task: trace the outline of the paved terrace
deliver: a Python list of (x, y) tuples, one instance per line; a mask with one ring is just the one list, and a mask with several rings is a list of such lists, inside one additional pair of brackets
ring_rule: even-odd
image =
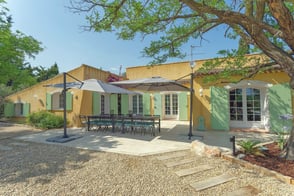
[(28, 127), (22, 128), (13, 134), (13, 129), (4, 129), (0, 127), (0, 138), (18, 136), (17, 139), (26, 141), (30, 141), (40, 143), (44, 143), (61, 145), (84, 149), (118, 153), (140, 156), (149, 155), (180, 150), (190, 149), (191, 143), (194, 140), (199, 140), (209, 145), (221, 147), (223, 151), (231, 151), (232, 147), (232, 144), (229, 137), (236, 136), (236, 140), (246, 139), (257, 140), (264, 142), (273, 141), (277, 137), (273, 134), (262, 133), (242, 132), (216, 131), (193, 131), (193, 136), (190, 141), (188, 138), (189, 125), (187, 121), (162, 121), (160, 133), (156, 132), (156, 136), (152, 136), (149, 134), (143, 135), (139, 133), (134, 134), (128, 133), (123, 134), (119, 132), (112, 133), (110, 130), (106, 131), (84, 131), (79, 128), (68, 128), (67, 132), (69, 135), (73, 134), (77, 136), (81, 136), (81, 138), (65, 143), (54, 143), (46, 141), (49, 138), (63, 135), (63, 129), (50, 130), (46, 131), (33, 131)]

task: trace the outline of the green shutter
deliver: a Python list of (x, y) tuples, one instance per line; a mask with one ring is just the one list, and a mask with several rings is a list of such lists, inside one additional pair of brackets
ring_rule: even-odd
[(221, 87), (211, 87), (211, 125), (212, 129), (219, 130), (229, 130), (229, 110), (228, 97), (228, 93), (226, 89)]
[(150, 113), (150, 94), (148, 93), (144, 93), (143, 96), (143, 114), (145, 115), (149, 115)]
[(66, 110), (72, 110), (72, 106), (73, 94), (72, 96), (71, 92), (66, 92)]
[(52, 108), (52, 95), (50, 93), (46, 93), (46, 110), (51, 110)]
[(118, 95), (116, 94), (111, 94), (110, 97), (110, 113), (117, 114), (118, 114)]
[(30, 112), (30, 103), (26, 103), (24, 104), (23, 105), (23, 114), (24, 116), (28, 116)]
[(179, 120), (188, 120), (188, 107), (187, 98), (187, 94), (186, 92), (182, 92), (178, 94), (179, 98)]
[(291, 90), (288, 84), (280, 84), (270, 87), (268, 93), (269, 91), (269, 103), (270, 123), (270, 130), (273, 131), (282, 131), (285, 126), (291, 127), (291, 124), (292, 120), (283, 121), (280, 118), (281, 115), (290, 114), (292, 114), (292, 109)]
[(102, 112), (100, 111), (101, 109), (101, 95), (97, 92), (92, 92), (92, 114), (94, 115), (98, 115)]
[(122, 94), (121, 97), (121, 113), (124, 114), (128, 114), (129, 106), (129, 96), (126, 94)]
[(160, 93), (155, 93), (154, 96), (154, 113), (155, 115), (159, 115), (162, 116), (162, 97)]
[(6, 117), (10, 117), (14, 116), (14, 104), (12, 103), (5, 103), (4, 106), (4, 116)]

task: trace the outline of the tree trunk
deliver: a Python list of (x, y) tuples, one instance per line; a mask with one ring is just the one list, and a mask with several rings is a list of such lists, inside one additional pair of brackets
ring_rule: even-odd
[[(285, 147), (284, 149), (285, 155), (286, 160), (294, 160), (294, 133), (293, 118), (291, 120), (291, 125), (292, 125), (290, 134)], [(291, 84), (290, 85), (291, 87), (291, 92), (292, 90), (291, 95), (293, 95), (294, 90), (292, 86), (291, 85)], [(292, 82), (294, 81), (293, 78), (291, 78), (290, 83), (291, 83)], [(291, 97), (293, 100), (292, 96)]]
[(285, 153), (285, 158), (288, 160), (294, 160), (294, 127), (292, 126), (291, 132), (284, 150), (283, 150)]

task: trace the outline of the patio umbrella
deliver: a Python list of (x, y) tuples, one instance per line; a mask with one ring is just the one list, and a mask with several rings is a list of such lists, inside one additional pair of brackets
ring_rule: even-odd
[[(68, 82), (65, 84), (65, 88), (68, 89), (72, 88), (73, 89), (77, 89), (91, 91), (99, 92), (103, 93), (114, 94), (136, 94), (136, 92), (132, 91), (110, 84), (104, 82), (100, 80), (94, 79), (88, 79), (88, 80), (72, 82)], [(64, 83), (60, 83), (56, 84), (46, 85), (46, 87), (60, 88), (64, 88)]]
[(111, 84), (106, 83), (100, 80), (94, 79), (87, 79), (89, 80), (84, 80), (80, 86), (81, 87), (75, 86), (79, 88), (77, 89), (92, 91), (104, 93), (115, 94), (136, 94), (136, 92), (132, 91), (122, 88), (119, 87)]
[(135, 90), (144, 91), (189, 91), (189, 88), (188, 88), (183, 85), (179, 83), (174, 80), (171, 80), (160, 77), (150, 77), (152, 78), (148, 78), (129, 80), (120, 81), (114, 82), (109, 83), (115, 85), (125, 88), (130, 88)]
[(193, 76), (191, 73), (191, 88), (189, 88), (173, 80), (166, 79), (158, 76), (156, 77), (147, 78), (130, 80), (121, 81), (115, 82), (111, 82), (111, 84), (117, 85), (121, 87), (135, 89), (133, 90), (150, 91), (155, 91), (153, 92), (160, 91), (190, 91), (190, 110), (189, 135), (188, 133), (189, 139), (190, 139), (192, 135), (192, 101), (193, 85), (192, 87), (193, 81)]
[[(79, 80), (67, 73), (63, 73), (63, 83), (55, 84), (45, 85), (45, 87), (62, 88), (64, 92), (68, 89), (72, 88), (75, 89), (85, 90), (98, 92), (112, 94), (136, 94), (136, 92), (131, 91), (103, 82), (100, 80), (94, 79), (90, 79), (82, 81)], [(46, 141), (55, 142), (67, 142), (77, 138), (73, 135), (71, 136), (67, 135), (67, 128), (66, 121), (67, 117), (66, 113), (66, 109), (65, 106), (63, 110), (64, 116), (64, 132), (63, 136), (59, 136), (51, 138), (50, 138)], [(66, 82), (66, 76), (69, 76), (77, 81), (74, 82)], [(66, 105), (66, 93), (63, 93), (64, 99), (64, 105)]]

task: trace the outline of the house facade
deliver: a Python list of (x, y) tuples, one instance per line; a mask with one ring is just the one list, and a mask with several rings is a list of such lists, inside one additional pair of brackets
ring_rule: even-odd
[[(240, 80), (242, 76), (232, 76), (235, 81), (241, 80), (236, 83), (222, 83), (217, 81), (213, 83), (205, 83), (204, 79), (207, 75), (216, 74), (218, 72), (202, 73), (197, 71), (206, 61), (200, 60), (196, 62), (196, 66), (192, 71), (190, 66), (190, 62), (185, 62), (166, 64), (158, 66), (144, 66), (127, 68), (127, 78), (132, 79), (156, 76), (176, 80), (189, 88), (190, 84), (191, 71), (193, 73), (193, 109), (192, 107), (193, 128), (199, 130), (224, 130), (226, 131), (236, 129), (242, 130), (269, 131), (283, 131), (291, 126), (292, 120), (282, 119), (281, 115), (293, 114), (293, 98), (291, 90), (289, 86), (289, 76), (277, 66), (268, 69), (258, 73), (253, 78)], [(150, 93), (151, 105), (154, 105), (154, 114), (159, 107), (160, 109), (156, 112), (164, 117), (168, 117), (170, 111), (175, 110), (187, 116), (180, 115), (171, 117), (178, 120), (184, 120), (189, 119), (189, 109), (190, 97), (188, 91), (185, 96), (184, 93), (170, 92), (161, 92), (159, 93)], [(175, 101), (170, 97), (176, 97)]]
[[(62, 93), (63, 89), (50, 87), (53, 84), (59, 84), (64, 82), (64, 74), (60, 74), (48, 80), (47, 80), (6, 97), (7, 104), (6, 102), (4, 109), (4, 116), (10, 118), (23, 119), (32, 112), (36, 112), (44, 110), (49, 111), (58, 115), (63, 116), (63, 102), (64, 104)], [(80, 122), (79, 115), (97, 115), (101, 113), (109, 113), (113, 108), (117, 111), (117, 95), (104, 94), (90, 91), (84, 91), (77, 89), (70, 89), (66, 91), (66, 100), (67, 120), (70, 126), (80, 126)], [(118, 76), (112, 73), (105, 71), (86, 65), (81, 65), (81, 66), (66, 73), (66, 82), (76, 82), (76, 80), (97, 79), (106, 82), (116, 81), (122, 79)]]
[[(193, 101), (192, 114), (194, 130), (198, 129), (203, 131), (210, 130), (253, 129), (260, 129), (272, 131), (283, 130), (292, 123), (286, 120), (281, 120), (280, 116), (286, 114), (293, 114), (293, 97), (288, 84), (289, 78), (281, 69), (273, 68), (259, 73), (249, 79), (236, 83), (218, 83), (210, 84), (204, 82), (204, 78), (208, 75), (217, 73), (200, 73), (198, 70), (206, 60), (196, 60), (196, 67), (192, 70), (190, 66), (190, 62), (181, 62), (164, 64), (156, 66), (142, 66), (130, 67), (126, 69), (126, 77), (129, 79), (135, 79), (159, 76), (169, 79), (176, 80), (180, 83), (190, 88), (190, 82), (192, 72), (193, 74), (193, 92), (192, 97)], [(79, 115), (120, 114), (127, 114), (131, 113), (136, 114), (160, 115), (162, 120), (169, 119), (183, 121), (189, 120), (190, 108), (190, 92), (165, 91), (159, 92), (141, 92), (135, 95), (117, 94), (106, 94), (75, 89), (68, 89), (66, 98), (67, 118), (70, 126), (80, 126), (80, 122)], [(11, 95), (6, 98), (8, 102), (5, 106), (5, 117), (22, 118), (35, 111), (46, 110), (59, 115), (63, 115), (63, 110), (62, 89), (48, 87), (49, 84), (63, 83), (63, 74)], [(68, 74), (80, 80), (84, 80), (94, 78), (107, 82), (124, 79), (116, 75), (87, 65), (83, 65), (68, 72)], [(67, 77), (67, 82), (75, 81), (72, 77)], [(240, 76), (233, 76), (238, 80)]]

